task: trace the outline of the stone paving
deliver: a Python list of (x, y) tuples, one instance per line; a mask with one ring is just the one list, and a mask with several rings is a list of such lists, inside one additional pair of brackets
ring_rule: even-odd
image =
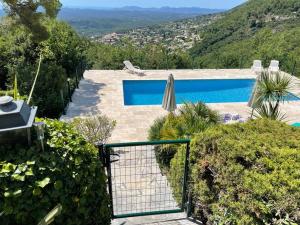
[(173, 196), (167, 177), (163, 175), (156, 160), (154, 146), (148, 145), (150, 146), (139, 146), (127, 147), (113, 148), (113, 152), (119, 154), (119, 160), (111, 164), (113, 201), (114, 209), (114, 215), (119, 215), (140, 213), (157, 211), (174, 210), (180, 209)]
[[(124, 106), (123, 89), (123, 80), (167, 80), (168, 75), (172, 73), (175, 79), (215, 79), (256, 78), (256, 76), (250, 69), (229, 69), (223, 70), (205, 69), (203, 70), (154, 70), (146, 71), (146, 76), (139, 77), (122, 70), (117, 71), (109, 70), (91, 70), (84, 73), (84, 80), (81, 81), (79, 87), (74, 94), (66, 115), (60, 119), (67, 120), (77, 116), (85, 116), (96, 113), (101, 111), (104, 114), (117, 121), (117, 125), (109, 142), (143, 141), (147, 139), (147, 131), (155, 119), (161, 116), (166, 115), (166, 111), (159, 106)], [(218, 104), (207, 104), (213, 109), (217, 110), (222, 113), (236, 113), (241, 115), (246, 118), (250, 115), (251, 109), (247, 107), (247, 103), (222, 103)], [(300, 101), (298, 102), (290, 102), (284, 105), (283, 110), (287, 115), (287, 123), (300, 122)], [(300, 96), (300, 84), (294, 87), (293, 93)], [(299, 83), (299, 80), (295, 78), (295, 82)]]
[(136, 217), (121, 219), (117, 219), (112, 221), (112, 225), (192, 225), (203, 224), (200, 222), (191, 220), (191, 219), (186, 218), (186, 217), (185, 213), (178, 213), (174, 214), (158, 215), (152, 216)]

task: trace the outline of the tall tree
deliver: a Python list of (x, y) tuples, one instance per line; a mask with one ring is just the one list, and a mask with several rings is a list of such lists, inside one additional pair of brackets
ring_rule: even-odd
[(49, 35), (46, 26), (43, 25), (43, 19), (48, 18), (55, 18), (57, 15), (61, 7), (61, 4), (59, 0), (1, 0), (4, 4), (5, 9), (9, 16), (15, 18), (17, 22), (23, 25), (33, 34), (34, 40), (38, 41), (42, 41), (48, 39)]

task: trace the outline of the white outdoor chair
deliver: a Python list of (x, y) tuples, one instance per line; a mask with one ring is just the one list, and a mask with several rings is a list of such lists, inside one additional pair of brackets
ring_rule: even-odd
[(272, 72), (279, 72), (279, 61), (275, 60), (272, 60), (269, 67), (269, 71)]
[(261, 60), (254, 60), (253, 65), (251, 68), (254, 72), (259, 73), (261, 73), (263, 70), (263, 68)]
[(130, 73), (135, 74), (139, 74), (137, 75), (141, 76), (145, 75), (144, 71), (139, 68), (140, 67), (133, 66), (131, 62), (129, 61), (125, 61), (123, 62), (125, 66), (124, 69), (128, 70)]

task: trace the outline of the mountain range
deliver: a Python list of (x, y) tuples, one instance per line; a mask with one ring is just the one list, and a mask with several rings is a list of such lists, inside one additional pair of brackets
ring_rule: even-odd
[(62, 8), (58, 16), (59, 19), (66, 21), (72, 25), (78, 32), (85, 36), (95, 36), (107, 33), (124, 31), (130, 29), (148, 26), (181, 19), (194, 17), (196, 16), (221, 12), (224, 10), (216, 9), (192, 8), (172, 8), (168, 7), (156, 8), (143, 8), (131, 6), (127, 6), (127, 7), (111, 9), (86, 9), (66, 8)]
[[(127, 7), (115, 8), (69, 8), (63, 7), (58, 14), (58, 19), (68, 22), (72, 26), (81, 34), (88, 37), (101, 35), (112, 32), (121, 32), (132, 29), (137, 28), (160, 24), (162, 23), (179, 20), (187, 18), (192, 18), (201, 15), (213, 14), (225, 11), (221, 9), (213, 9), (192, 7), (178, 8), (167, 7), (155, 8), (144, 8), (133, 6), (125, 6)], [(0, 9), (0, 16), (5, 15), (4, 11)]]

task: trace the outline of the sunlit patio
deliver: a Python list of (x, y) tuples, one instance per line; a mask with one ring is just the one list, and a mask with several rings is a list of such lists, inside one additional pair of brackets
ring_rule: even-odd
[[(167, 80), (169, 73), (173, 74), (175, 79), (255, 79), (257, 75), (249, 69), (236, 69), (214, 70), (204, 69), (202, 70), (153, 70), (145, 71), (146, 76), (140, 76), (134, 75), (122, 70), (115, 71), (111, 70), (89, 70), (84, 73), (84, 80), (81, 81), (79, 87), (75, 92), (66, 114), (60, 119), (67, 120), (79, 116), (85, 116), (99, 112), (108, 116), (112, 119), (116, 120), (117, 124), (116, 128), (109, 142), (143, 141), (147, 139), (147, 131), (155, 119), (168, 113), (159, 105), (137, 106), (125, 106), (123, 94), (123, 80)], [(246, 103), (214, 103), (207, 105), (223, 114), (223, 113), (240, 114), (243, 118), (247, 118), (251, 115), (251, 110)], [(293, 101), (284, 103), (282, 110), (287, 116), (286, 122), (292, 124), (296, 122), (300, 122), (300, 101)], [(294, 85), (292, 93), (300, 97), (300, 90), (299, 79), (294, 78)]]

